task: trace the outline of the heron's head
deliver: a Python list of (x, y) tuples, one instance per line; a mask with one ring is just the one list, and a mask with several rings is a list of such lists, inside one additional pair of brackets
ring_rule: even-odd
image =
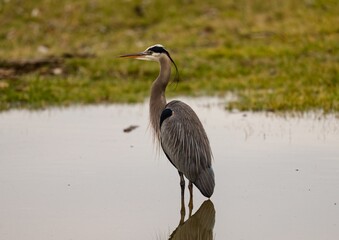
[(176, 77), (175, 77), (178, 81), (178, 71), (177, 67), (175, 63), (171, 57), (169, 53), (164, 47), (163, 45), (159, 44), (155, 44), (155, 45), (148, 47), (145, 51), (137, 53), (128, 54), (119, 56), (119, 57), (124, 58), (132, 58), (142, 60), (154, 61), (159, 62), (162, 57), (166, 57), (172, 62), (176, 69)]
[(165, 49), (163, 45), (159, 44), (157, 44), (147, 48), (145, 51), (137, 53), (122, 55), (119, 57), (124, 58), (133, 58), (143, 60), (154, 61), (159, 62), (159, 59), (163, 56), (167, 56), (174, 64), (174, 62), (171, 57), (167, 50)]

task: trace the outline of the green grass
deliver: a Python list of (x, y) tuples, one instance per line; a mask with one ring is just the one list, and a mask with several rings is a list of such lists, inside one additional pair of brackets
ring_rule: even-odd
[(167, 95), (223, 95), (231, 92), (238, 97), (226, 105), (228, 109), (263, 111), (300, 111), (321, 110), (325, 112), (339, 112), (339, 3), (335, 0), (321, 0), (287, 1), (231, 0), (208, 1), (180, 0), (168, 2), (162, 1), (128, 1), (84, 0), (65, 1), (35, 0), (27, 1), (0, 1), (0, 71), (2, 66), (1, 61), (44, 58), (50, 56), (60, 56), (65, 53), (94, 54), (94, 58), (66, 58), (61, 67), (63, 71), (60, 75), (50, 74), (50, 70), (43, 69), (12, 77), (1, 77), (0, 82), (0, 110), (14, 108), (39, 108), (58, 105), (124, 102), (136, 102), (144, 100), (148, 95), (151, 82), (158, 75), (158, 65), (155, 63), (115, 58), (121, 54), (143, 50), (156, 42), (165, 45), (178, 65), (180, 73), (180, 81), (177, 86), (168, 88)]

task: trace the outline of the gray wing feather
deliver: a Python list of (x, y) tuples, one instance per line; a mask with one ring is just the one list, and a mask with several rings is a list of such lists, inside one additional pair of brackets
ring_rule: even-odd
[[(207, 169), (209, 169), (213, 172), (211, 165), (212, 154), (208, 138), (202, 125), (199, 119), (193, 110), (185, 103), (178, 101), (172, 101), (165, 106), (172, 110), (172, 115), (163, 121), (160, 131), (160, 138), (162, 147), (167, 156), (176, 168), (186, 176), (191, 182), (195, 183), (198, 179), (199, 175)], [(213, 187), (214, 189), (214, 173), (213, 175)]]

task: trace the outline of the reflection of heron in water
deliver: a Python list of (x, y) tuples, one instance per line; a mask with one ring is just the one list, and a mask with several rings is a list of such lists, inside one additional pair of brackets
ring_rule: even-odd
[(188, 220), (184, 221), (184, 216), (181, 212), (181, 217), (180, 222), (178, 226), (172, 233), (169, 238), (169, 240), (201, 240), (199, 239), (208, 240), (213, 240), (213, 230), (215, 222), (215, 211), (214, 206), (211, 200), (206, 200), (200, 207), (196, 213), (188, 218)]
[(189, 204), (192, 210), (193, 202), (193, 184), (197, 187), (204, 196), (210, 198), (213, 193), (215, 185), (214, 173), (211, 163), (212, 154), (208, 138), (202, 125), (199, 119), (193, 110), (186, 104), (180, 101), (176, 101), (166, 102), (165, 91), (170, 79), (172, 62), (176, 68), (176, 66), (168, 51), (161, 45), (157, 44), (148, 48), (144, 51), (139, 53), (123, 55), (120, 57), (129, 58), (134, 58), (142, 60), (148, 60), (160, 63), (160, 74), (152, 84), (150, 100), (150, 119), (151, 125), (154, 131), (155, 138), (161, 145), (168, 159), (178, 170), (180, 177), (181, 192), (182, 202), (184, 202), (184, 195), (185, 183), (184, 176), (189, 180), (190, 200)]

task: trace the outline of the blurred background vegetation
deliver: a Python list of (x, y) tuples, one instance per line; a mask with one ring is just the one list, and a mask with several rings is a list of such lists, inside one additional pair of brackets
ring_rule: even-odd
[(320, 110), (326, 112), (339, 112), (339, 4), (337, 0), (270, 0), (216, 0), (212, 1), (184, 0), (163, 1), (141, 0), (58, 0), (0, 0), (0, 110), (15, 108), (42, 108), (50, 106), (63, 106), (73, 104), (83, 104), (143, 101), (148, 95), (151, 82), (155, 79), (158, 73), (158, 67), (156, 63), (119, 59), (115, 56), (127, 53), (141, 51), (156, 43), (161, 43), (168, 49), (179, 67), (180, 81), (177, 86), (168, 88), (168, 94), (171, 98), (177, 95), (232, 95), (232, 101), (226, 104), (227, 109), (277, 111), (299, 111)]

